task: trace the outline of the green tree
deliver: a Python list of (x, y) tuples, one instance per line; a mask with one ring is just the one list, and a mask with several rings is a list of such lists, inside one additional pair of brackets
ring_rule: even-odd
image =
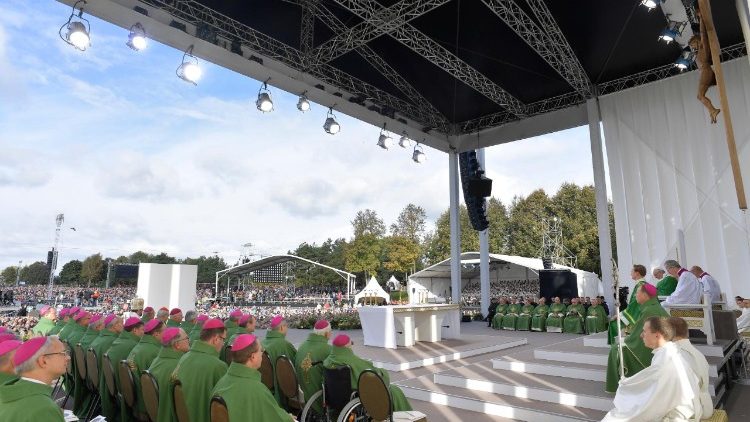
[(426, 212), (422, 207), (409, 203), (401, 212), (397, 218), (396, 222), (390, 226), (391, 235), (407, 238), (418, 244), (422, 241), (425, 231), (425, 226)]
[(71, 260), (63, 266), (59, 274), (59, 284), (72, 285), (76, 285), (80, 283), (81, 277), (82, 266), (82, 262), (78, 260)]
[[(434, 264), (450, 257), (450, 213), (448, 209), (437, 218), (435, 231), (427, 237), (428, 242), (426, 245), (425, 257), (428, 265)], [(466, 207), (462, 204), (459, 209), (459, 219), (461, 230), (461, 252), (479, 251), (479, 242), (478, 233), (471, 227)]]
[(28, 284), (47, 284), (49, 281), (49, 270), (45, 262), (38, 261), (31, 264), (21, 269), (21, 275), (20, 279)]
[(141, 251), (137, 251), (128, 257), (129, 263), (134, 264), (138, 264), (142, 262), (144, 263), (148, 263), (152, 262), (152, 256), (149, 254), (145, 252)]
[(19, 266), (9, 266), (4, 269), (0, 274), (0, 280), (6, 285), (15, 285), (17, 279), (17, 275), (19, 271)]
[(163, 252), (159, 254), (151, 256), (151, 263), (164, 264), (173, 264), (177, 263), (177, 259)]
[(492, 197), (487, 202), (487, 216), (489, 224), (489, 253), (504, 254), (507, 252), (508, 232), (508, 220), (507, 209), (500, 199)]
[(86, 281), (87, 287), (91, 287), (92, 282), (98, 282), (102, 281), (102, 271), (105, 264), (101, 254), (97, 253), (88, 257), (82, 262), (81, 275), (82, 281)]
[(381, 240), (375, 234), (365, 233), (357, 237), (351, 242), (346, 245), (344, 253), (346, 270), (353, 273), (363, 273), (366, 277), (375, 273), (381, 265), (380, 259), (381, 251)]
[(400, 274), (404, 276), (414, 268), (419, 258), (419, 244), (412, 239), (404, 236), (390, 236), (384, 239), (383, 243), (385, 255), (385, 259), (383, 263), (383, 267), (391, 272)]
[(599, 242), (596, 215), (595, 192), (593, 186), (580, 186), (570, 183), (563, 183), (551, 201), (551, 212), (560, 219), (563, 240), (563, 244), (577, 259), (578, 268), (593, 272), (600, 272), (599, 255)]
[(201, 256), (197, 258), (186, 258), (180, 263), (190, 265), (197, 265), (197, 283), (210, 283), (215, 281), (216, 272), (226, 269), (227, 265), (221, 256)]
[(538, 189), (530, 194), (526, 198), (520, 197), (515, 197), (510, 207), (508, 222), (508, 244), (510, 254), (528, 257), (533, 257), (538, 256), (542, 245), (543, 229), (542, 221), (552, 216), (550, 199), (542, 189)]
[(351, 222), (355, 239), (365, 234), (373, 235), (379, 239), (385, 236), (386, 229), (382, 219), (378, 216), (376, 211), (368, 209), (358, 211), (355, 217)]

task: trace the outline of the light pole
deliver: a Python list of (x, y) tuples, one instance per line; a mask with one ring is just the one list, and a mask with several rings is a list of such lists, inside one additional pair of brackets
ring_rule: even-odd
[(22, 266), (22, 262), (23, 261), (19, 260), (19, 264), (17, 268), (16, 286), (17, 288), (20, 284), (20, 273)]
[(60, 237), (60, 230), (62, 225), (64, 221), (64, 214), (57, 214), (56, 220), (56, 224), (55, 245), (53, 249), (52, 263), (51, 264), (49, 278), (48, 293), (47, 295), (48, 299), (52, 299), (53, 290), (54, 282), (54, 274), (56, 269), (58, 253), (58, 248)]

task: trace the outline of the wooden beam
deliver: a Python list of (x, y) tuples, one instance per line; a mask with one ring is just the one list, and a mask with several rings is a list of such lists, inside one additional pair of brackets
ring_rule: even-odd
[(701, 18), (701, 23), (705, 26), (712, 56), (713, 68), (719, 93), (722, 113), (725, 126), (728, 150), (734, 179), (739, 208), (743, 210), (747, 210), (747, 203), (734, 134), (723, 72), (721, 64), (721, 49), (713, 21), (710, 0), (699, 0), (699, 7)]

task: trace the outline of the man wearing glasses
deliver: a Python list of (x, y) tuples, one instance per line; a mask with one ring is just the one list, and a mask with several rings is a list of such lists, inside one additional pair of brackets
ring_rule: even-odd
[(32, 338), (17, 348), (12, 360), (19, 378), (0, 386), (0, 420), (5, 421), (37, 420), (42, 421), (64, 421), (62, 410), (51, 398), (52, 389), (51, 384), (65, 373), (70, 360), (69, 352), (57, 336)]

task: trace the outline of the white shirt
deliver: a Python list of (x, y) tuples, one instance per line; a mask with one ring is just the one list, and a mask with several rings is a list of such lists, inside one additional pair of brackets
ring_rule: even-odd
[(700, 281), (695, 275), (683, 268), (680, 271), (678, 275), (678, 283), (675, 290), (661, 305), (665, 307), (676, 304), (699, 304), (703, 291), (702, 283)]
[(703, 284), (704, 292), (710, 294), (712, 303), (721, 302), (721, 290), (719, 285), (717, 281), (708, 273), (704, 272), (705, 273), (701, 274), (700, 280)]
[(738, 333), (741, 333), (745, 331), (750, 331), (750, 308), (743, 308), (742, 313), (737, 319), (737, 323)]
[(654, 356), (651, 365), (633, 376), (621, 379), (614, 401), (615, 408), (608, 413), (601, 422), (635, 422), (690, 421), (694, 416), (696, 403), (698, 396), (698, 379), (692, 372), (674, 343), (668, 342), (663, 346), (653, 351)]
[(696, 409), (696, 419), (706, 419), (712, 416), (714, 409), (713, 402), (708, 391), (709, 379), (709, 365), (704, 355), (690, 343), (689, 339), (683, 339), (674, 342), (683, 358), (700, 381), (699, 388), (699, 395), (700, 407)]

